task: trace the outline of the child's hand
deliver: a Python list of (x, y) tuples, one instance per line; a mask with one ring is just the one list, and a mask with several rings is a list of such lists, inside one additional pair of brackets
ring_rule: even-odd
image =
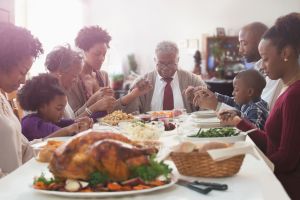
[(91, 118), (87, 117), (81, 117), (83, 118), (79, 118), (74, 121), (77, 123), (79, 123), (79, 132), (86, 130), (90, 128), (92, 128), (93, 124), (93, 120)]
[(218, 103), (218, 101), (214, 93), (208, 89), (204, 88), (199, 88), (194, 94), (193, 104), (196, 106), (200, 106), (198, 107), (202, 108), (216, 110)]
[(223, 110), (218, 113), (218, 117), (221, 121), (221, 124), (232, 126), (237, 126), (238, 123), (242, 120), (239, 115), (239, 112), (235, 110)]
[(66, 127), (65, 128), (66, 132), (65, 130), (65, 135), (63, 136), (71, 136), (79, 132), (79, 123), (75, 123), (77, 122), (73, 123), (73, 124)]

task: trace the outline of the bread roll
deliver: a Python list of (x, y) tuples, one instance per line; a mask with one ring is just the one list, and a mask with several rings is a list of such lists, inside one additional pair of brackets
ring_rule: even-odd
[(229, 147), (229, 144), (225, 143), (217, 142), (211, 142), (204, 144), (201, 149), (200, 147), (198, 150), (200, 152), (207, 152), (209, 150), (216, 149), (225, 148)]
[(50, 162), (52, 156), (54, 152), (59, 146), (63, 144), (63, 143), (64, 142), (60, 141), (49, 140), (45, 146), (43, 147), (42, 148), (38, 154), (37, 160), (41, 162)]
[(185, 142), (181, 143), (181, 144), (178, 150), (180, 152), (188, 153), (193, 151), (196, 147), (197, 146), (193, 143), (189, 142)]

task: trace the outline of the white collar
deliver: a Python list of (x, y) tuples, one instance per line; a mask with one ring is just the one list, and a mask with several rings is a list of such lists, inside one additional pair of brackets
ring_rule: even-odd
[[(177, 69), (176, 71), (172, 77), (170, 77), (174, 80), (177, 76)], [(159, 78), (159, 80), (163, 80), (163, 76), (162, 78), (159, 73), (156, 71), (157, 75)]]

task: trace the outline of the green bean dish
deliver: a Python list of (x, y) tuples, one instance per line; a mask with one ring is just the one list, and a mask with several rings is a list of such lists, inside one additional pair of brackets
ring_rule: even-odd
[(213, 137), (224, 137), (235, 136), (239, 135), (240, 132), (238, 131), (234, 128), (211, 128), (207, 130), (201, 130), (201, 127), (198, 132), (196, 134), (188, 136), (189, 137), (196, 137), (200, 138)]

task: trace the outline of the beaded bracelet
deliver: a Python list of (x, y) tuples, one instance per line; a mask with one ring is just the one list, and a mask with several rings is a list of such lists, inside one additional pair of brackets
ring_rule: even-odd
[(85, 110), (89, 116), (92, 115), (92, 111), (87, 107), (86, 106)]

